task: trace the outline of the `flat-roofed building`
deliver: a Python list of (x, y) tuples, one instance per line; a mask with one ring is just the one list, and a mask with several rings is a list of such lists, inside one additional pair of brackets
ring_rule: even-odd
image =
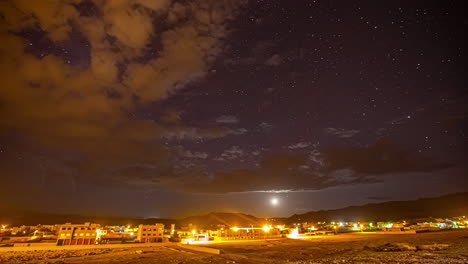
[(146, 225), (144, 225), (140, 224), (138, 230), (136, 242), (146, 243), (157, 242), (161, 242), (163, 241), (164, 229), (164, 225), (162, 224)]
[(100, 228), (100, 225), (91, 223), (77, 224), (66, 223), (66, 224), (60, 226), (58, 230), (57, 244), (58, 246), (67, 245), (91, 245), (99, 243), (100, 237), (102, 232)]
[(215, 240), (245, 240), (268, 239), (274, 239), (282, 237), (281, 232), (278, 228), (273, 228), (270, 226), (265, 226), (263, 227), (252, 227), (244, 228), (234, 227), (229, 229), (223, 228), (219, 229), (216, 235)]

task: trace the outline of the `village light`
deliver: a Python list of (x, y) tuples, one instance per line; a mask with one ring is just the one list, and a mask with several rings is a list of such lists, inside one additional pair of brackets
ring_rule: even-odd
[(263, 225), (263, 229), (266, 233), (267, 232), (272, 228), (266, 225), (264, 227)]
[(97, 229), (96, 232), (96, 239), (99, 239), (101, 237), (102, 233), (101, 229)]
[(296, 239), (300, 238), (299, 230), (297, 226), (296, 228), (292, 230), (292, 231), (288, 236), (288, 238), (295, 239)]
[(239, 229), (238, 227), (233, 227), (233, 229), (232, 227), (233, 231), (237, 232)]

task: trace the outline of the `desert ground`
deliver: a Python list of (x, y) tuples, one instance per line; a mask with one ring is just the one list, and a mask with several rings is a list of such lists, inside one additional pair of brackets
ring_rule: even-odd
[(165, 243), (156, 246), (132, 248), (101, 248), (77, 250), (68, 250), (64, 249), (60, 250), (26, 251), (9, 252), (0, 250), (0, 263), (139, 263), (143, 264), (158, 263), (214, 263), (286, 263), (301, 264), (324, 263), (436, 263), (468, 263), (468, 230), (458, 230), (441, 232), (410, 234), (385, 234), (357, 233), (315, 237), (307, 239), (287, 239), (247, 242), (237, 242), (205, 244), (200, 246), (220, 249), (222, 254), (214, 254), (204, 253), (180, 247), (176, 244)]

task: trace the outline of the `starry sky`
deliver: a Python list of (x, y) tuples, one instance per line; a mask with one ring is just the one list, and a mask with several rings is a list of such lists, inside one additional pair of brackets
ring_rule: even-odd
[[(468, 190), (466, 157), (468, 100), (465, 83), (466, 55), (464, 1), (414, 1), (164, 0), (77, 0), (47, 1), (7, 0), (0, 3), (0, 207), (61, 213), (75, 213), (146, 217), (178, 217), (215, 211), (243, 212), (261, 216), (287, 216), (297, 213), (393, 200), (415, 199)], [(273, 207), (268, 202), (275, 196), (279, 204)]]

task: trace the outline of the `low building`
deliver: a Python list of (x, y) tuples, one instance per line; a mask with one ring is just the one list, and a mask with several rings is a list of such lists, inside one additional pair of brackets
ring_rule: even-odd
[(97, 224), (86, 223), (82, 224), (75, 224), (67, 223), (60, 226), (58, 232), (57, 243), (55, 244), (59, 246), (66, 245), (91, 245), (99, 243), (102, 232), (99, 225)]
[(280, 230), (276, 228), (272, 228), (271, 226), (265, 226), (263, 227), (253, 227), (243, 228), (235, 227), (228, 229), (223, 228), (218, 230), (215, 240), (247, 240), (268, 239), (273, 239), (280, 238), (282, 235)]
[(139, 225), (136, 242), (146, 243), (157, 242), (161, 242), (163, 241), (164, 229), (164, 225), (162, 224), (155, 224), (153, 225)]

